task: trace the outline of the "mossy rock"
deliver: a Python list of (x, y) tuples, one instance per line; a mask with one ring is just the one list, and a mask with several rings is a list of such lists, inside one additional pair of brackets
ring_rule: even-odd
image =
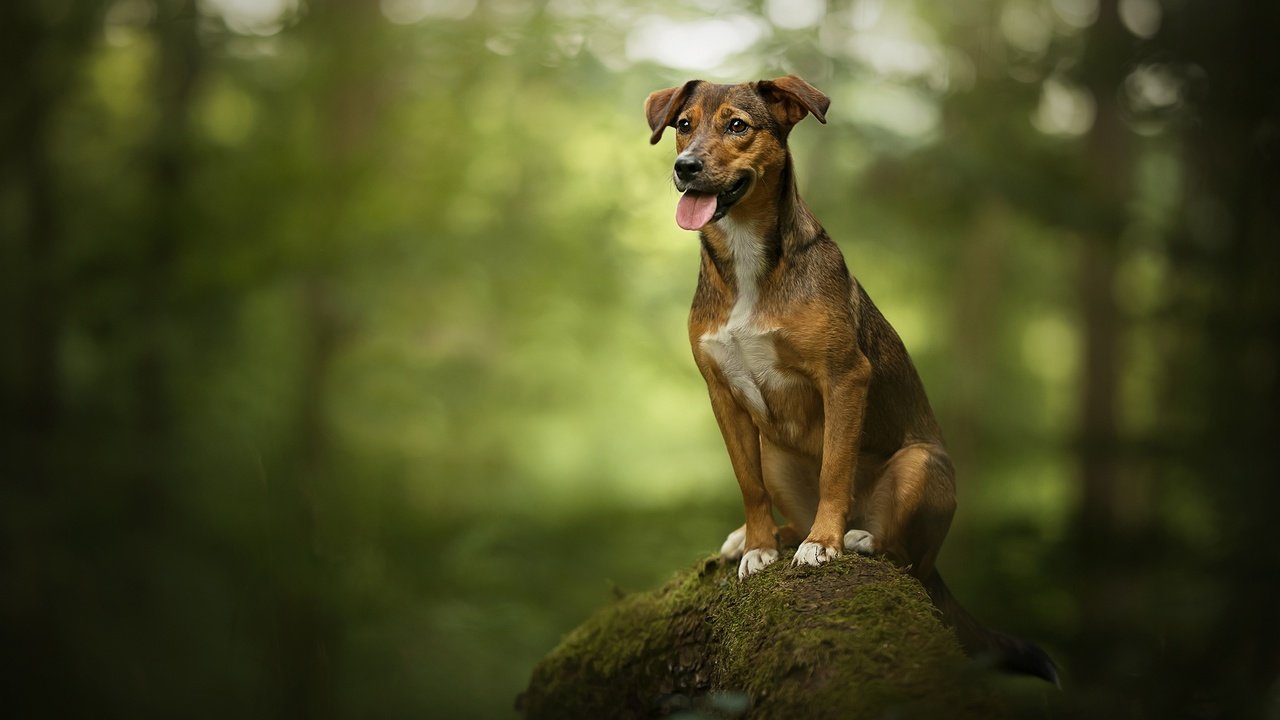
[(816, 718), (992, 718), (1006, 715), (1001, 703), (967, 661), (918, 581), (886, 562), (850, 554), (820, 567), (792, 567), (787, 557), (741, 583), (735, 571), (713, 558), (679, 574), (658, 590), (626, 596), (587, 620), (534, 668), (530, 683), (516, 705), (527, 718), (647, 718), (680, 714), (684, 717)]

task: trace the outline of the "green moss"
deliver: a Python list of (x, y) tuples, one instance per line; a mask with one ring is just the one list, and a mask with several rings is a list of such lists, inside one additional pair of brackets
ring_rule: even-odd
[(657, 591), (630, 595), (600, 611), (564, 638), (560, 645), (535, 668), (530, 687), (520, 701), (529, 717), (601, 717), (602, 708), (609, 708), (608, 717), (648, 717), (663, 697), (681, 692), (705, 690), (706, 674), (703, 664), (703, 650), (710, 641), (711, 628), (703, 610), (708, 598), (714, 594), (714, 565), (704, 565), (699, 569), (682, 573)]
[(745, 698), (751, 717), (874, 717), (892, 709), (901, 716), (992, 717), (1002, 714), (991, 693), (964, 670), (964, 658), (953, 635), (944, 628), (920, 583), (885, 562), (849, 555), (817, 568), (791, 566), (784, 560), (739, 583), (733, 568), (720, 567), (713, 559), (677, 576), (659, 590), (628, 596), (598, 613), (573, 632), (536, 667), (529, 688), (520, 700), (528, 717), (650, 717), (689, 707), (717, 710), (710, 698)]

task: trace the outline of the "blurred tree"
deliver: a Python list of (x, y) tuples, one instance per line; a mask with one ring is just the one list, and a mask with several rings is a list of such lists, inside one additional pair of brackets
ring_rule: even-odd
[[(1206, 607), (1182, 607), (1167, 627), (1169, 633), (1185, 640), (1170, 660), (1185, 677), (1198, 679), (1187, 693), (1194, 702), (1222, 711), (1223, 716), (1274, 713), (1280, 682), (1280, 623), (1273, 609), (1280, 590), (1280, 550), (1275, 542), (1270, 508), (1280, 501), (1272, 445), (1280, 426), (1280, 285), (1280, 205), (1280, 50), (1269, 39), (1280, 24), (1280, 9), (1270, 4), (1243, 3), (1214, 8), (1191, 4), (1170, 15), (1158, 49), (1174, 60), (1194, 113), (1182, 126), (1185, 165), (1180, 215), (1168, 239), (1171, 266), (1170, 315), (1176, 329), (1163, 377), (1168, 410), (1162, 454), (1157, 462), (1163, 477), (1189, 491), (1216, 521), (1204, 539), (1183, 538), (1204, 585), (1192, 601), (1212, 607), (1213, 622), (1194, 630)], [(1218, 658), (1204, 678), (1203, 658)], [(1182, 566), (1189, 559), (1181, 554), (1174, 562)]]
[(79, 67), (103, 16), (100, 3), (52, 6), (31, 2), (14, 2), (0, 10), (0, 57), (12, 78), (6, 110), (0, 117), (0, 132), (4, 150), (0, 155), (4, 201), (12, 210), (6, 213), (4, 254), (6, 271), (6, 327), (12, 330), (6, 342), (4, 395), (8, 425), (23, 434), (9, 437), (9, 455), (16, 462), (15, 475), (36, 492), (43, 492), (38, 486), (49, 479), (41, 446), (53, 439), (61, 419), (62, 392), (61, 363), (57, 348), (64, 317), (65, 222), (59, 216), (59, 191), (52, 126), (61, 103), (77, 84)]
[[(38, 516), (62, 501), (68, 480), (57, 472), (54, 456), (63, 449), (66, 422), (64, 368), (59, 348), (66, 319), (68, 225), (61, 211), (61, 187), (53, 122), (67, 96), (77, 90), (80, 64), (89, 51), (103, 11), (98, 3), (52, 5), (18, 1), (0, 7), (0, 60), (7, 75), (4, 111), (0, 113), (0, 252), (0, 316), (4, 328), (0, 349), (0, 454), (5, 459), (0, 501), (4, 506), (5, 533), (0, 538), (0, 574), (8, 587), (0, 600), (0, 645), (27, 653), (20, 663), (4, 663), (14, 673), (6, 682), (6, 687), (54, 688), (63, 671), (46, 644), (60, 632), (58, 616), (44, 598), (48, 587), (33, 570), (49, 534)], [(22, 714), (66, 702), (55, 697), (48, 701), (22, 692), (9, 700), (12, 711)]]
[(171, 348), (182, 320), (172, 285), (177, 278), (177, 264), (191, 235), (188, 222), (192, 215), (189, 177), (200, 161), (193, 146), (193, 106), (207, 61), (197, 33), (197, 8), (194, 0), (171, 0), (157, 4), (151, 25), (157, 56), (153, 71), (154, 124), (143, 150), (142, 166), (147, 168), (147, 219), (136, 270), (137, 300), (132, 312), (140, 342), (135, 368), (137, 424), (142, 446), (153, 448), (147, 474), (151, 492), (159, 491), (160, 477), (168, 473), (164, 457), (172, 446), (172, 430), (179, 400), (175, 398), (170, 375), (174, 360)]
[[(1082, 526), (1080, 536), (1095, 545), (1089, 548), (1091, 555), (1113, 544), (1125, 512), (1120, 507), (1118, 464), (1119, 429), (1116, 409), (1122, 361), (1120, 354), (1123, 321), (1114, 295), (1121, 239), (1127, 220), (1133, 171), (1131, 135), (1122, 118), (1119, 102), (1122, 83), (1133, 63), (1133, 40), (1121, 24), (1118, 0), (1100, 0), (1096, 23), (1090, 28), (1078, 75), (1094, 101), (1094, 120), (1084, 143), (1083, 172), (1079, 178), (1080, 207), (1089, 208), (1074, 219), (1073, 230), (1081, 235), (1079, 275), (1084, 332), (1079, 439), (1079, 456), (1082, 490), (1078, 516)], [(1086, 607), (1106, 600), (1086, 600)]]

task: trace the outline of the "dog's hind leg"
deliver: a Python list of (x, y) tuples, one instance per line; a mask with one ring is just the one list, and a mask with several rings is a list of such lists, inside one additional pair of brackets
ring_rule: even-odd
[(940, 445), (920, 443), (907, 446), (895, 453), (882, 467), (861, 513), (865, 526), (846, 532), (845, 548), (865, 554), (882, 553), (917, 577), (927, 577), (932, 571), (955, 510), (954, 473), (949, 457)]
[(764, 482), (773, 504), (787, 522), (779, 531), (779, 538), (783, 546), (797, 546), (809, 532), (816, 516), (819, 497), (818, 492), (818, 482), (820, 462), (816, 459), (788, 450), (761, 438), (761, 459)]
[(745, 550), (746, 528), (745, 524), (740, 526), (729, 534), (723, 542), (719, 552), (721, 559), (727, 561), (736, 562), (740, 560)]

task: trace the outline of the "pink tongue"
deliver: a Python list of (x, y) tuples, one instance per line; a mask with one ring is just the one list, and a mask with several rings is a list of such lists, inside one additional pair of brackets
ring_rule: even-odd
[(714, 214), (717, 206), (716, 195), (688, 191), (683, 194), (678, 204), (676, 212), (676, 221), (679, 227), (688, 230), (698, 230), (709, 222)]

